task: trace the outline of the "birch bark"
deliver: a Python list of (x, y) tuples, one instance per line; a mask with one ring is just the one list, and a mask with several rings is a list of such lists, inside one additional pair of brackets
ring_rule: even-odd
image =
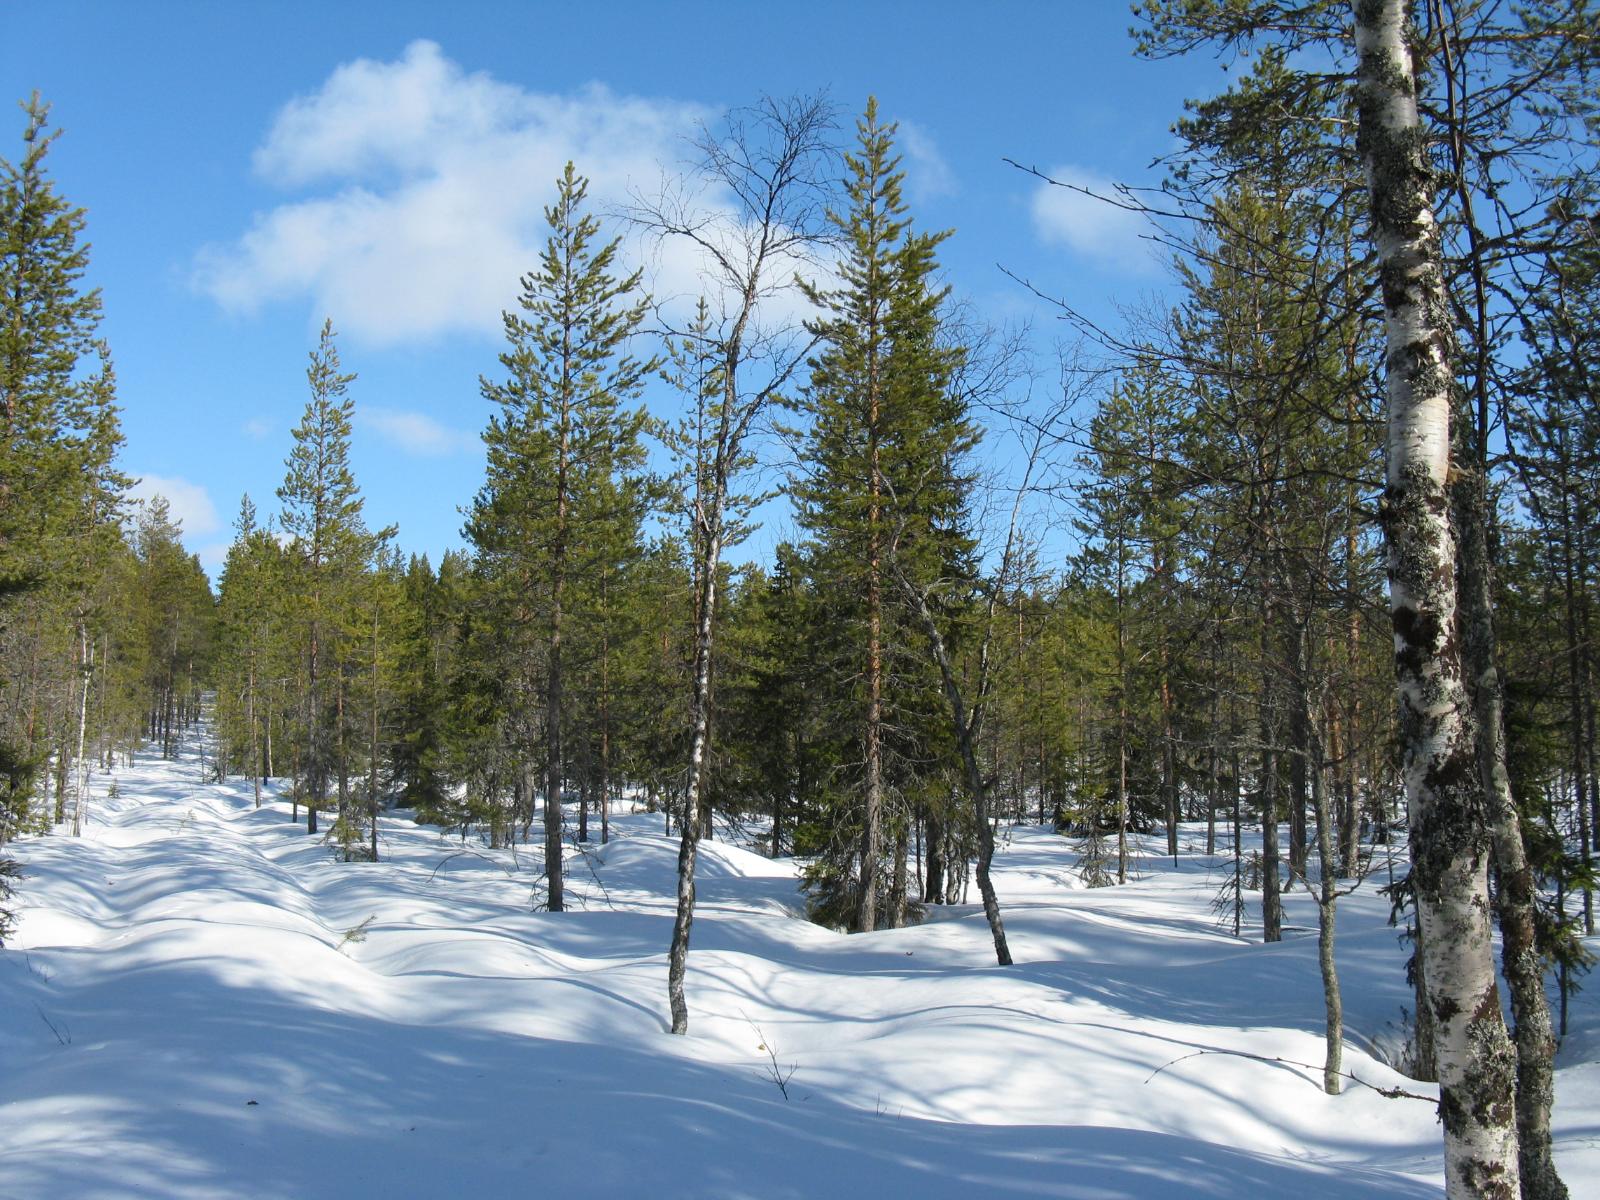
[(1357, 56), (1358, 148), (1366, 170), (1386, 327), (1388, 423), (1384, 515), (1399, 708), (1400, 739), (1429, 1002), (1435, 1020), (1448, 1197), (1519, 1198), (1515, 1116), (1515, 1057), (1501, 1014), (1490, 936), (1488, 882), (1489, 816), (1477, 770), (1473, 721), (1456, 633), (1455, 540), (1450, 521), (1451, 324), (1441, 272), (1441, 256), (1407, 32), (1405, 0), (1352, 0)]

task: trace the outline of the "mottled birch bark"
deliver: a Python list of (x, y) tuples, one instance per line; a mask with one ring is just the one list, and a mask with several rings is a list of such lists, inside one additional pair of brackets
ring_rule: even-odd
[(1515, 1058), (1501, 1015), (1492, 951), (1488, 894), (1489, 819), (1475, 759), (1473, 722), (1456, 634), (1455, 546), (1448, 492), (1452, 376), (1449, 350), (1450, 322), (1409, 45), (1404, 0), (1352, 0), (1357, 56), (1358, 148), (1366, 170), (1386, 325), (1388, 423), (1384, 522), (1395, 650), (1401, 752), (1414, 858), (1413, 877), (1423, 938), (1424, 972), (1436, 1030), (1447, 1194), (1454, 1200), (1473, 1197), (1513, 1200), (1520, 1196), (1515, 1118)]

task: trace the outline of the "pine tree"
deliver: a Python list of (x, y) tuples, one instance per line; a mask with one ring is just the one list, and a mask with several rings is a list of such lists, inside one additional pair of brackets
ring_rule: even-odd
[[(563, 910), (562, 809), (569, 762), (563, 736), (569, 716), (564, 666), (573, 600), (570, 589), (589, 575), (598, 557), (615, 556), (637, 521), (628, 480), (642, 466), (643, 411), (623, 408), (659, 364), (637, 358), (626, 349), (647, 312), (648, 301), (639, 294), (640, 272), (618, 278), (613, 273), (619, 241), (598, 245), (599, 221), (582, 211), (588, 184), (568, 162), (545, 216), (551, 231), (538, 270), (523, 276), (519, 312), (506, 312), (503, 323), (510, 348), (499, 357), (508, 377), (500, 383), (483, 380), (483, 396), (501, 407), (483, 435), (488, 449), (488, 478), (473, 507), (466, 530), (493, 585), (508, 628), (522, 627), (519, 670), (528, 673), (535, 643), (543, 653), (545, 860), (549, 911)], [(531, 762), (534, 747), (520, 747)]]
[(56, 807), (62, 804), (72, 745), (83, 741), (95, 621), (95, 585), (122, 549), (118, 529), (119, 495), (128, 482), (114, 467), (121, 440), (109, 352), (95, 337), (101, 310), (99, 292), (81, 286), (88, 263), (84, 213), (58, 195), (45, 167), (56, 133), (48, 132), (48, 109), (35, 94), (25, 105), (24, 150), (19, 161), (0, 158), (0, 665), (0, 843), (37, 814), (31, 812), (40, 760), (53, 749), (57, 752)]
[(458, 595), (450, 582), (459, 570), (459, 554), (447, 555), (437, 576), (425, 557), (412, 556), (402, 579), (396, 640), (396, 727), (389, 751), (394, 780), (399, 786), (399, 802), (417, 811), (418, 819), (439, 824), (453, 824), (446, 811), (450, 788), (448, 685), (452, 677)]
[(240, 513), (219, 583), (219, 614), (222, 639), (218, 707), (226, 760), (249, 774), (255, 803), (259, 808), (266, 774), (263, 727), (271, 718), (266, 702), (274, 645), (282, 630), (281, 611), (289, 599), (282, 584), (283, 551), (269, 529), (257, 524), (255, 507), (248, 495), (242, 497)]
[(348, 461), (353, 403), (346, 392), (355, 375), (342, 373), (331, 320), (325, 321), (306, 373), (311, 395), (300, 424), (293, 431), (294, 445), (286, 462), (285, 482), (276, 492), (283, 506), (279, 524), (291, 538), (300, 607), (294, 618), (300, 631), (305, 665), (303, 776), (307, 785), (307, 833), (316, 834), (331, 773), (346, 766), (338, 751), (338, 704), (343, 691), (327, 696), (328, 678), (337, 680), (337, 644), (343, 616), (352, 600), (352, 591), (380, 541), (392, 531), (372, 535), (363, 519), (363, 501)]

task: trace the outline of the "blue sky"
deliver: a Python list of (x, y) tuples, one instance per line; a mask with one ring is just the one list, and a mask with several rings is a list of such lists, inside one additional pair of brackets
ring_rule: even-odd
[[(307, 399), (303, 368), (324, 314), (334, 319), (358, 412), (352, 456), (372, 525), (398, 524), (401, 547), (433, 556), (459, 543), (460, 513), (482, 479), (481, 430), (490, 412), (476, 381), (497, 368), (499, 318), (543, 242), (542, 210), (562, 162), (573, 157), (601, 207), (682, 167), (694, 123), (761, 96), (827, 89), (848, 125), (871, 92), (885, 115), (900, 122), (913, 218), (924, 228), (954, 228), (941, 256), (951, 286), (994, 322), (1030, 319), (1041, 348), (1062, 333), (997, 263), (1101, 316), (1162, 286), (1166, 276), (1131, 221), (1037, 182), (1001, 161), (1006, 156), (1085, 182), (1149, 183), (1185, 96), (1209, 94), (1227, 83), (1216, 61), (1142, 62), (1132, 58), (1127, 4), (1098, 0), (1016, 3), (663, 3), (211, 2), (10, 0), (0, 36), (0, 95), (20, 99), (38, 88), (63, 132), (49, 163), (62, 195), (87, 209), (93, 283), (102, 288), (127, 437), (123, 466), (172, 499), (190, 546), (215, 571), (243, 491), (273, 513), (291, 433)], [(654, 263), (657, 294), (686, 294), (689, 268), (668, 258)], [(17, 157), (22, 114), (0, 120), (0, 155)]]

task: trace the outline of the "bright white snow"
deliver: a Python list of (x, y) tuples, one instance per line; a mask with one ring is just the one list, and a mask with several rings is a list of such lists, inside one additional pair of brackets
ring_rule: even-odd
[[(1443, 1191), (1434, 1105), (1352, 1084), (1340, 1098), (1320, 1092), (1322, 1010), (1311, 901), (1290, 899), (1288, 941), (1268, 947), (1227, 937), (1208, 908), (1224, 859), (1142, 857), (1140, 879), (1124, 888), (1082, 889), (1068, 842), (1031, 827), (1012, 830), (995, 872), (1016, 967), (999, 969), (977, 905), (942, 911), (921, 927), (846, 938), (805, 921), (793, 869), (719, 840), (703, 846), (688, 988), (692, 1036), (666, 1033), (665, 970), (676, 849), (656, 816), (616, 817), (617, 840), (567, 859), (576, 913), (534, 913), (536, 854), (493, 851), (395, 816), (382, 823), (384, 863), (345, 865), (291, 822), (286, 800), (254, 810), (247, 785), (205, 785), (194, 755), (173, 763), (142, 755), (107, 799), (102, 776), (86, 834), (23, 840), (20, 931), (0, 960), (0, 1195), (7, 1198), (688, 1197), (1065, 1197), (1436, 1197)], [(1373, 1057), (1410, 1002), (1386, 902), (1371, 883), (1341, 904), (1339, 958), (1346, 1000), (1346, 1068), (1370, 1084), (1431, 1094)], [(1559, 1162), (1576, 1198), (1592, 1194), (1600, 1174), (1600, 1009), (1592, 989), (1577, 997), (1558, 1081)]]

